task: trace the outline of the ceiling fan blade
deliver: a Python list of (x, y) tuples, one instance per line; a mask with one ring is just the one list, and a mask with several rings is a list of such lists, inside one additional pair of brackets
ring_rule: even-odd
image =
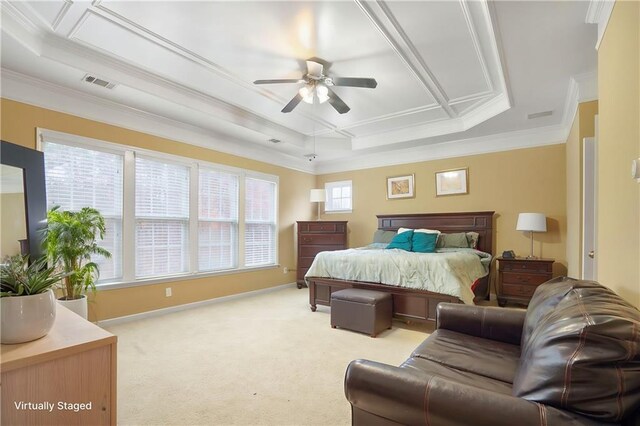
[(317, 62), (308, 60), (306, 61), (307, 67), (307, 74), (314, 77), (319, 78), (323, 75), (323, 65)]
[(377, 88), (377, 81), (372, 78), (351, 78), (347, 77), (343, 78), (339, 77), (334, 77), (330, 80), (332, 80), (334, 86), (362, 87), (363, 88)]
[(281, 111), (283, 113), (288, 113), (292, 111), (301, 101), (304, 98), (298, 93)]
[(328, 97), (329, 97), (328, 101), (331, 105), (338, 113), (342, 114), (347, 113), (350, 109), (338, 95), (330, 89), (328, 89)]
[(304, 80), (298, 79), (268, 79), (266, 80), (255, 80), (253, 83), (257, 85), (262, 84), (269, 84), (288, 83), (297, 83), (304, 82)]

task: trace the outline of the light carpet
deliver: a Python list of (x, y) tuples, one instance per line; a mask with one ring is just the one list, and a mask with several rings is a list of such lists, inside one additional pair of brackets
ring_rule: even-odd
[(298, 289), (294, 286), (177, 312), (104, 327), (118, 336), (118, 425), (350, 425), (350, 407), (344, 395), (343, 385), (346, 366), (354, 359), (365, 358), (398, 366), (432, 330), (430, 326), (419, 324), (408, 325), (398, 321), (393, 321), (393, 328), (373, 338), (366, 335), (330, 327), (330, 310), (321, 306), (315, 314), (309, 310), (307, 289)]

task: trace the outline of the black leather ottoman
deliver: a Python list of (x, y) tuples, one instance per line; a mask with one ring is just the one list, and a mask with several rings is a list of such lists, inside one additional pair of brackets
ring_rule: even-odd
[(377, 291), (353, 288), (349, 288), (331, 293), (331, 324), (332, 328), (338, 327), (368, 334), (373, 337), (386, 329), (391, 329), (392, 309), (392, 296), (387, 293)]

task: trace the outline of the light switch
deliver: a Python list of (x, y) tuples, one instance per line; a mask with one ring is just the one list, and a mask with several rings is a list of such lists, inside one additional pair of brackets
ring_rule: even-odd
[(636, 181), (640, 182), (640, 158), (636, 159), (635, 158), (632, 162), (631, 172), (632, 176)]

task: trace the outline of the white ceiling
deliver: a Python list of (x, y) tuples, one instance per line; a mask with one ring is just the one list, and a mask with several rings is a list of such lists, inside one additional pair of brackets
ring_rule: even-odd
[[(577, 100), (595, 98), (597, 26), (586, 24), (587, 2), (473, 1), (172, 2), (102, 1), (2, 2), (2, 96), (195, 144), (312, 172), (326, 172), (519, 147), (563, 142)], [(375, 77), (377, 89), (338, 87), (333, 89), (352, 109), (340, 116), (329, 104), (300, 104), (291, 114), (279, 112), (300, 88), (295, 84), (254, 86), (255, 79), (298, 78), (305, 73), (304, 59), (315, 57), (326, 62), (325, 74), (340, 77)], [(87, 72), (117, 84), (109, 90), (82, 82)], [(552, 110), (552, 115), (528, 121), (527, 114)], [(318, 156), (311, 164), (303, 156), (314, 151)], [(283, 141), (277, 145), (266, 141), (271, 137)]]

